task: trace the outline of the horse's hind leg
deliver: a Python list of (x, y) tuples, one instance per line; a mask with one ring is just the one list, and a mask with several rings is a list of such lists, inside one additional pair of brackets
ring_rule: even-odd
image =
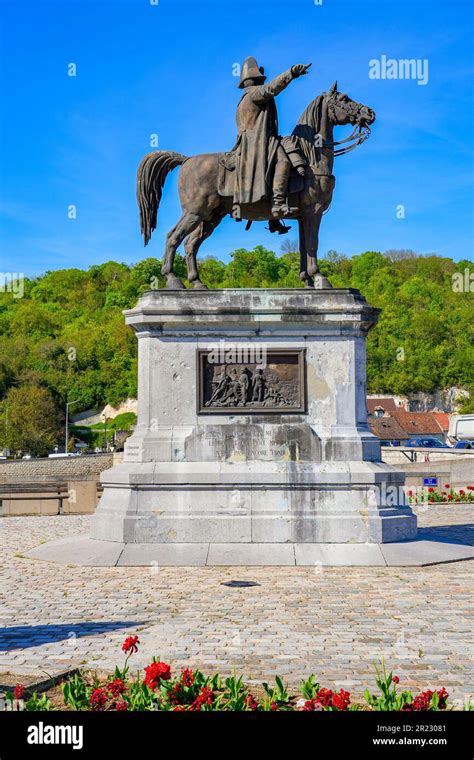
[(186, 256), (188, 272), (188, 279), (195, 289), (207, 289), (207, 287), (200, 281), (196, 258), (199, 248), (205, 239), (209, 237), (224, 217), (227, 211), (217, 210), (210, 219), (202, 222), (188, 236), (185, 241), (184, 246)]
[(299, 278), (305, 283), (306, 287), (313, 287), (314, 283), (313, 279), (308, 272), (308, 265), (307, 248), (305, 232), (305, 225), (303, 219), (299, 219), (299, 241), (300, 263), (300, 269)]
[(201, 219), (197, 214), (185, 213), (174, 227), (169, 232), (167, 236), (165, 259), (161, 271), (166, 278), (167, 282), (167, 287), (171, 289), (184, 289), (184, 285), (180, 279), (173, 273), (173, 266), (175, 254), (178, 247), (182, 242), (200, 223)]

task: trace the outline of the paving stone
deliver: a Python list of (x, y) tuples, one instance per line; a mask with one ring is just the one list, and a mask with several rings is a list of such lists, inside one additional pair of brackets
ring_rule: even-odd
[(413, 541), (402, 543), (381, 545), (381, 551), (385, 560), (389, 566), (414, 566), (425, 565), (464, 560), (469, 559), (474, 559), (474, 547), (441, 541), (421, 540), (423, 541)]
[(200, 544), (126, 544), (120, 556), (118, 563), (119, 566), (148, 566), (153, 574), (159, 571), (159, 567), (178, 566), (205, 566), (208, 552), (208, 543)]
[(301, 543), (295, 545), (296, 565), (312, 565), (318, 569), (319, 565), (325, 566), (385, 566), (386, 562), (378, 544), (307, 544)]
[(271, 544), (259, 543), (247, 544), (230, 543), (228, 544), (210, 544), (207, 562), (208, 566), (286, 566), (294, 565), (295, 561), (294, 548), (292, 544)]
[(117, 542), (101, 541), (92, 541), (87, 534), (75, 537), (74, 544), (66, 537), (36, 547), (25, 553), (28, 558), (49, 561), (53, 560), (61, 564), (73, 564), (78, 561), (81, 565), (102, 566), (115, 565), (125, 545)]

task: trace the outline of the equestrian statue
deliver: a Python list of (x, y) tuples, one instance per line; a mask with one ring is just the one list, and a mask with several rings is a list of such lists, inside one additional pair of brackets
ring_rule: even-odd
[[(226, 152), (202, 154), (190, 157), (171, 151), (152, 151), (141, 160), (137, 174), (137, 196), (142, 234), (146, 246), (157, 223), (157, 214), (167, 173), (181, 165), (178, 182), (182, 216), (168, 234), (162, 272), (170, 289), (181, 289), (186, 287), (173, 271), (174, 258), (178, 247), (184, 242), (189, 283), (195, 288), (206, 289), (199, 277), (196, 257), (200, 246), (227, 214), (237, 221), (247, 220), (247, 229), (253, 221), (268, 221), (270, 231), (282, 234), (289, 230), (282, 220), (293, 219), (299, 222), (300, 277), (307, 287), (330, 287), (329, 283), (319, 272), (317, 261), (319, 229), (323, 213), (330, 207), (335, 183), (333, 172), (334, 158), (350, 151), (367, 139), (376, 114), (368, 107), (354, 101), (337, 89), (337, 82), (327, 91), (315, 98), (304, 110), (291, 135), (283, 137), (279, 135), (275, 98), (295, 79), (307, 74), (310, 64), (296, 64), (267, 83), (263, 67), (259, 67), (254, 57), (248, 57), (242, 66), (239, 87), (244, 91), (237, 107), (237, 139), (233, 148)], [(353, 124), (354, 129), (350, 136), (338, 143), (333, 140), (334, 126)]]

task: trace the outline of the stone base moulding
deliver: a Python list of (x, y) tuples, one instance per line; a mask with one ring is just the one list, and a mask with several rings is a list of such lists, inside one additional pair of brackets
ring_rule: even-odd
[(40, 545), (26, 552), (23, 556), (34, 561), (39, 560), (74, 566), (111, 567), (149, 567), (154, 573), (161, 567), (182, 566), (186, 567), (271, 566), (293, 566), (321, 568), (329, 567), (418, 567), (474, 559), (474, 546), (427, 539), (380, 544), (376, 543), (335, 544), (313, 543), (164, 543), (124, 543), (91, 539), (87, 534), (83, 534), (54, 540)]
[(148, 291), (134, 309), (125, 312), (127, 322), (136, 332), (139, 345), (138, 421), (134, 434), (126, 443), (123, 463), (102, 473), (103, 494), (93, 519), (91, 538), (124, 543), (276, 545), (314, 543), (387, 543), (415, 538), (417, 519), (403, 497), (404, 474), (381, 462), (379, 441), (368, 431), (366, 401), (366, 334), (379, 315), (355, 289), (247, 290), (209, 291)]

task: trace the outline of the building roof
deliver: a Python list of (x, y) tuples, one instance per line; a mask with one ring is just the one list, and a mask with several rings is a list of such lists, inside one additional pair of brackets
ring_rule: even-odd
[(420, 435), (439, 435), (443, 430), (432, 412), (409, 412), (405, 410), (398, 409), (390, 414), (406, 432), (409, 437)]
[(393, 417), (369, 417), (368, 422), (371, 432), (382, 440), (406, 440), (409, 436), (405, 430), (401, 426)]
[(392, 412), (396, 411), (397, 407), (394, 398), (392, 397), (385, 398), (381, 397), (374, 398), (367, 398), (367, 406), (369, 414), (374, 414), (377, 408), (382, 408), (386, 412), (391, 414)]
[(433, 415), (443, 431), (444, 432), (448, 432), (450, 419), (449, 414), (444, 412), (432, 412)]

